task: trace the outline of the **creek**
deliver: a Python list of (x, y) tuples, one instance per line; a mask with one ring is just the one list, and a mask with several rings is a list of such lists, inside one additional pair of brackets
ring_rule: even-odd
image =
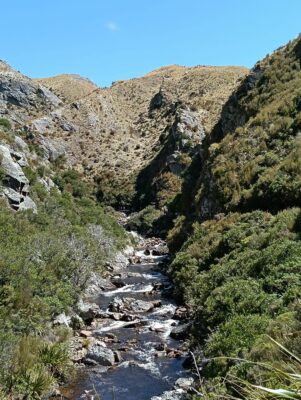
[(98, 305), (103, 315), (90, 324), (88, 333), (91, 337), (101, 341), (105, 347), (113, 351), (115, 359), (114, 364), (109, 366), (99, 365), (92, 360), (90, 365), (86, 362), (84, 367), (80, 368), (76, 380), (60, 392), (70, 399), (136, 400), (182, 399), (183, 394), (193, 381), (189, 372), (183, 368), (183, 362), (187, 355), (187, 350), (179, 326), (186, 325), (181, 321), (181, 307), (177, 307), (171, 296), (171, 282), (161, 271), (160, 265), (168, 258), (168, 254), (162, 254), (157, 250), (165, 245), (159, 240), (153, 239), (148, 241), (141, 238), (129, 265), (116, 276), (110, 277), (115, 288), (102, 290), (91, 300)]

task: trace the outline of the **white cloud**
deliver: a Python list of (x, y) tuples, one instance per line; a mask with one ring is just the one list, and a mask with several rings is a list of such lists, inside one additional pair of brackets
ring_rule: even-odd
[(106, 28), (111, 31), (117, 31), (119, 28), (117, 24), (116, 23), (112, 21), (108, 21), (105, 25)]

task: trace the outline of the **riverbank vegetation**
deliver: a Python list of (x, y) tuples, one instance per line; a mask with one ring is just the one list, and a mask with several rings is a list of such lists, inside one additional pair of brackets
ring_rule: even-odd
[[(168, 271), (174, 280), (176, 296), (189, 305), (193, 313), (195, 322), (192, 332), (192, 342), (195, 348), (203, 348), (203, 353), (199, 358), (204, 379), (204, 392), (208, 398), (276, 398), (276, 389), (301, 390), (297, 382), (284, 374), (299, 374), (295, 364), (300, 354), (300, 340), (301, 318), (300, 314), (301, 220), (300, 201), (301, 197), (300, 174), (300, 95), (301, 69), (300, 37), (259, 62), (225, 105), (219, 122), (206, 140), (202, 161), (194, 160), (184, 183), (182, 194), (177, 199), (178, 219), (169, 234), (170, 247), (175, 253), (175, 258)], [(254, 389), (253, 385), (268, 388), (275, 392)], [(279, 398), (300, 398), (300, 392), (294, 397), (284, 396)], [(287, 349), (291, 355), (290, 360), (282, 348)], [(269, 337), (284, 347), (276, 346)]]
[(32, 399), (41, 398), (54, 383), (65, 379), (72, 371), (68, 356), (67, 342), (69, 330), (59, 327), (53, 327), (52, 322), (58, 314), (70, 311), (77, 301), (80, 294), (84, 289), (92, 271), (102, 274), (105, 270), (105, 264), (116, 252), (124, 247), (128, 240), (123, 229), (89, 195), (76, 173), (63, 172), (57, 178), (61, 191), (54, 187), (49, 191), (38, 182), (33, 182), (31, 195), (38, 206), (38, 212), (14, 212), (3, 202), (0, 207), (0, 315), (1, 322), (0, 331), (0, 360), (1, 364), (0, 377), (0, 398), (23, 398)]
[[(208, 361), (202, 372), (204, 377), (215, 380), (217, 389), (217, 382), (223, 382), (225, 374), (247, 381), (258, 384), (257, 365), (251, 362), (264, 362), (279, 363), (280, 353), (273, 349), (266, 335), (270, 336), (281, 343), (297, 355), (300, 350), (300, 333), (301, 323), (299, 297), (301, 284), (300, 277), (301, 247), (300, 235), (301, 231), (301, 213), (299, 208), (282, 211), (275, 215), (262, 211), (257, 211), (245, 214), (234, 213), (217, 220), (213, 220), (195, 225), (193, 235), (185, 244), (174, 260), (170, 268), (176, 287), (175, 293), (194, 310), (193, 345), (204, 349), (204, 357)], [(275, 385), (277, 378), (266, 370), (264, 381)], [(251, 361), (245, 364), (242, 359)]]

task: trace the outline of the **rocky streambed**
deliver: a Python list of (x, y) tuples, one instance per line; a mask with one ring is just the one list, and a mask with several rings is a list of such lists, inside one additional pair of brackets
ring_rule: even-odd
[(103, 281), (100, 289), (79, 305), (79, 314), (86, 325), (77, 330), (72, 341), (72, 358), (78, 366), (78, 372), (75, 381), (60, 389), (60, 398), (74, 399), (133, 400), (185, 399), (193, 383), (192, 373), (184, 369), (183, 362), (189, 354), (185, 342), (189, 325), (186, 321), (187, 313), (185, 308), (176, 306), (170, 295), (171, 285), (167, 277), (160, 272), (160, 264), (166, 261), (168, 254), (165, 244), (161, 240), (139, 238), (139, 242), (127, 266), (113, 271), (109, 279)]

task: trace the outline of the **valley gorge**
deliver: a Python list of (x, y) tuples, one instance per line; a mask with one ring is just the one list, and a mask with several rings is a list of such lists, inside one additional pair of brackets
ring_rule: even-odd
[(301, 167), (301, 38), (298, 37), (258, 62), (251, 70), (241, 67), (184, 67), (176, 65), (161, 68), (139, 78), (115, 82), (109, 88), (100, 88), (88, 79), (68, 74), (47, 78), (31, 79), (14, 70), (5, 61), (0, 61), (0, 314), (2, 324), (0, 330), (0, 399), (63, 399), (144, 400), (251, 399), (300, 398), (300, 366)]

